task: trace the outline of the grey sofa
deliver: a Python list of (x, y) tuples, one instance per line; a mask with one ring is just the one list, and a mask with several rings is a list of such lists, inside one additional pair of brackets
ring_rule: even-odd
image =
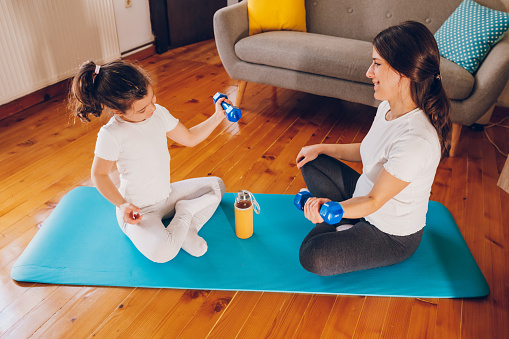
[[(372, 48), (371, 40), (382, 30), (407, 20), (422, 21), (434, 34), (462, 0), (415, 0), (305, 0), (307, 32), (275, 31), (248, 36), (248, 25), (247, 0), (215, 12), (214, 21), (214, 31), (217, 48), (224, 67), (231, 78), (240, 81), (236, 104), (240, 106), (247, 82), (252, 82), (332, 97), (376, 107), (379, 103), (373, 96), (372, 82), (365, 74), (371, 62)], [(441, 61), (441, 73), (445, 89), (452, 101), (453, 141), (451, 152), (454, 156), (462, 125), (471, 125), (479, 119), (493, 106), (509, 78), (509, 33), (504, 38), (491, 50), (479, 69), (474, 75), (443, 57)], [(503, 11), (508, 11), (502, 0), (475, 0), (484, 6)]]

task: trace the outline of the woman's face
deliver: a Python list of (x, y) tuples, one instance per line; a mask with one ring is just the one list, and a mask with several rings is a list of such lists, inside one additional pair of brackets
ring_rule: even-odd
[(393, 99), (397, 96), (401, 94), (401, 82), (402, 76), (395, 71), (385, 60), (381, 58), (375, 48), (373, 47), (372, 57), (373, 61), (368, 70), (366, 76), (371, 79), (374, 85), (374, 97), (380, 101)]
[(135, 101), (132, 105), (130, 109), (123, 114), (118, 114), (122, 119), (131, 122), (140, 122), (145, 120), (151, 117), (156, 109), (155, 105), (156, 101), (156, 97), (154, 92), (152, 86), (148, 86), (148, 92), (146, 96), (139, 100)]

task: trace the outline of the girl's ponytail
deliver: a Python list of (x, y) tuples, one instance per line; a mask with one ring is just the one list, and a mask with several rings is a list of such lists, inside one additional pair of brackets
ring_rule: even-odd
[(79, 69), (78, 74), (74, 77), (69, 97), (69, 106), (71, 111), (83, 121), (90, 121), (89, 115), (100, 117), (104, 109), (110, 109), (115, 111), (115, 113), (124, 113), (131, 108), (133, 102), (141, 99), (148, 94), (148, 87), (151, 83), (150, 79), (146, 73), (139, 67), (124, 61), (115, 61), (101, 66), (97, 65), (92, 61), (86, 61)]
[(70, 102), (71, 110), (83, 121), (90, 121), (89, 114), (99, 117), (102, 112), (102, 105), (97, 97), (95, 89), (95, 82), (99, 75), (95, 73), (96, 65), (93, 61), (84, 62), (79, 69), (78, 73), (73, 80), (70, 95)]

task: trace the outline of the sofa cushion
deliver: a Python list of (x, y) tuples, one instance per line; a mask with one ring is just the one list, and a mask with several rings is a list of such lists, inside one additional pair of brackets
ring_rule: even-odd
[[(241, 39), (235, 45), (235, 52), (240, 59), (247, 62), (315, 74), (368, 84), (372, 84), (372, 80), (366, 77), (366, 73), (372, 61), (372, 44), (369, 42), (311, 33), (283, 31), (275, 31), (258, 34)], [(441, 72), (446, 91), (450, 98), (458, 100), (467, 98), (472, 90), (474, 83), (474, 78), (469, 72), (454, 63), (442, 58)]]
[[(456, 8), (462, 0), (432, 0), (422, 1), (400, 0), (396, 1), (386, 0), (306, 0), (307, 32), (335, 36), (371, 42), (376, 35), (383, 29), (407, 20), (414, 20), (424, 23), (434, 33)], [(486, 2), (500, 2), (508, 0), (476, 0)]]
[(279, 30), (290, 30), (306, 32), (306, 14), (304, 0), (249, 0), (247, 4), (248, 8), (248, 15), (249, 35), (259, 34), (257, 33)]
[(243, 61), (305, 72), (371, 84), (371, 80), (365, 76), (367, 70), (371, 63), (372, 55), (372, 44), (368, 42), (317, 34), (298, 32), (282, 32), (278, 31), (259, 34), (242, 39), (235, 44), (235, 51), (238, 57)]
[(464, 0), (460, 5), (435, 34), (441, 55), (461, 66), (471, 73), (475, 73), (482, 62), (493, 46), (499, 41), (509, 28), (509, 13), (498, 11), (482, 6), (471, 0)]

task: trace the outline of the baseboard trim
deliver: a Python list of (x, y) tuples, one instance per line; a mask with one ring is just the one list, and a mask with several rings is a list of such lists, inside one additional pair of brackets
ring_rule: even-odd
[(121, 59), (125, 60), (132, 61), (139, 61), (147, 58), (151, 56), (156, 54), (155, 48), (154, 44), (151, 43), (150, 45), (144, 46), (137, 50), (132, 51), (125, 55), (122, 55)]
[(65, 79), (55, 84), (51, 85), (31, 93), (0, 106), (0, 120), (4, 119), (17, 113), (43, 102), (50, 100), (55, 97), (69, 90), (71, 83), (71, 79)]

